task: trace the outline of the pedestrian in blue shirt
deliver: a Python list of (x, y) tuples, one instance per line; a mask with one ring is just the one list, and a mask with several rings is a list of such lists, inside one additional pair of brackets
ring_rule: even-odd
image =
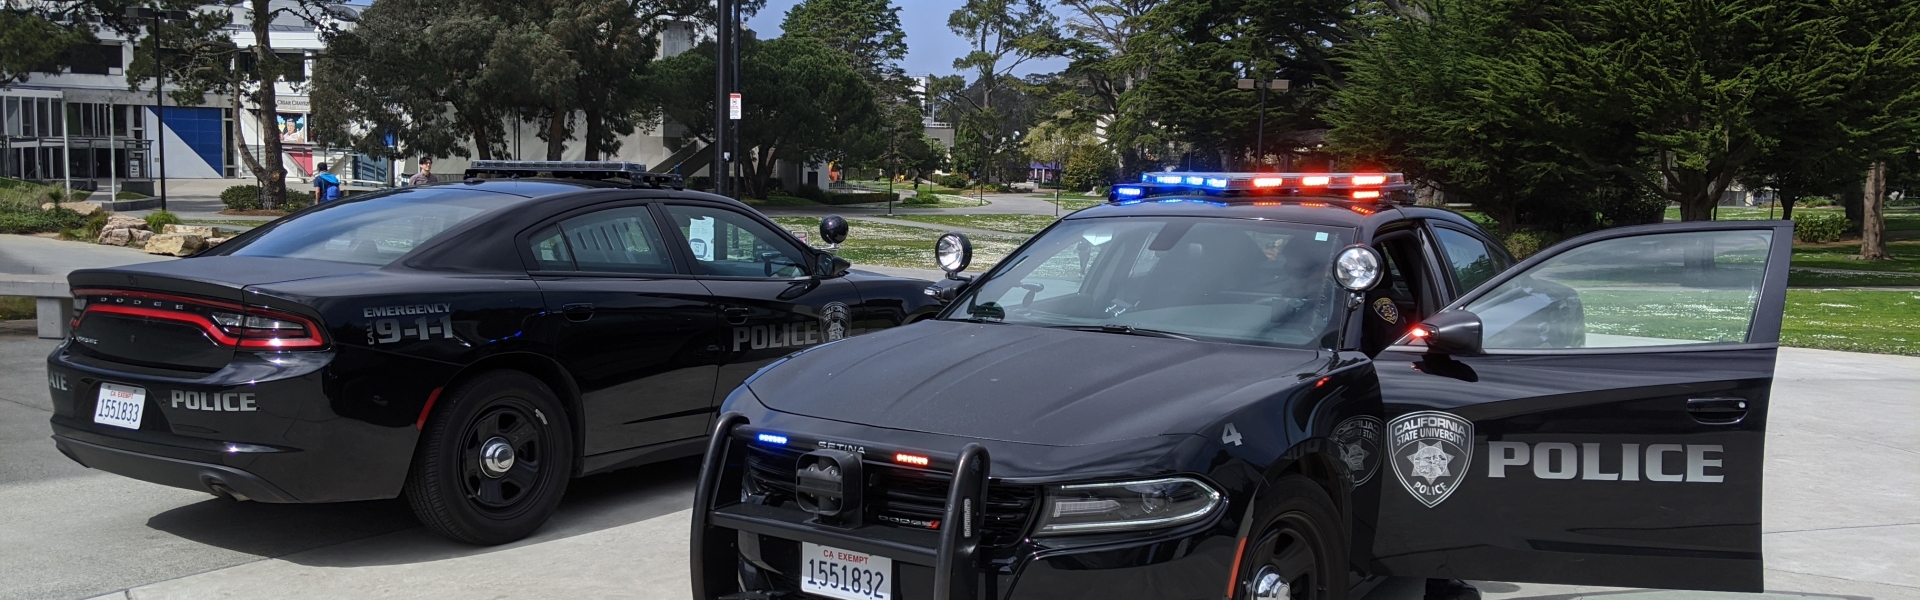
[(336, 200), (342, 197), (341, 182), (337, 176), (328, 171), (328, 163), (318, 163), (316, 171), (320, 174), (313, 179), (315, 203), (323, 203)]

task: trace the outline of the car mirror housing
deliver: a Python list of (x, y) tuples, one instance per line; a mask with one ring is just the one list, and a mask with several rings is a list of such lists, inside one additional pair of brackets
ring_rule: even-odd
[(846, 275), (852, 265), (848, 260), (827, 252), (822, 252), (817, 256), (815, 271), (818, 277), (824, 279), (838, 278)]
[(1433, 353), (1456, 355), (1476, 355), (1482, 353), (1482, 322), (1476, 314), (1463, 310), (1451, 310), (1436, 314), (1415, 327), (1408, 338), (1422, 340)]

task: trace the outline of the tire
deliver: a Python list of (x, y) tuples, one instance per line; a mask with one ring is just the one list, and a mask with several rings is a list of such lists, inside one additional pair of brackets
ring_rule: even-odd
[[(572, 475), (574, 450), (568, 416), (553, 392), (539, 380), (518, 371), (490, 371), (468, 379), (448, 389), (426, 421), (403, 492), (418, 520), (430, 529), (450, 539), (477, 545), (496, 545), (516, 541), (533, 533), (554, 513)], [(484, 453), (493, 452), (490, 462)]]
[(1237, 597), (1244, 600), (1346, 600), (1351, 585), (1349, 569), (1350, 531), (1327, 492), (1310, 480), (1297, 475), (1287, 475), (1272, 485), (1255, 516), (1255, 525), (1248, 540), (1239, 576), (1240, 588)]

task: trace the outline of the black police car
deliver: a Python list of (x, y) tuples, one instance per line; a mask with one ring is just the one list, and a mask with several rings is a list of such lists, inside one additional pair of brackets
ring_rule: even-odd
[[(955, 299), (935, 320), (800, 351), (753, 376), (723, 404), (697, 493), (691, 555), (695, 598), (824, 597), (857, 600), (932, 598), (1347, 598), (1390, 576), (1760, 591), (1763, 430), (1784, 298), (1791, 224), (1780, 220), (1628, 226), (1571, 239), (1517, 265), (1471, 221), (1444, 209), (1401, 205), (1408, 192), (1400, 175), (1159, 173), (1055, 224), (977, 278), (956, 280)], [(950, 273), (966, 266), (965, 238), (948, 233), (939, 258)]]
[(265, 502), (333, 502), (406, 496), (424, 524), (456, 540), (490, 545), (520, 539), (545, 522), (572, 477), (700, 453), (720, 401), (750, 373), (793, 350), (933, 315), (938, 302), (922, 293), (926, 282), (851, 271), (847, 262), (803, 243), (743, 203), (709, 194), (677, 190), (678, 178), (646, 173), (632, 164), (478, 161), (465, 182), (406, 188), (327, 203), (263, 226), (189, 259), (71, 273), (76, 313), (71, 338), (48, 358), (54, 440), (61, 451), (83, 465), (157, 483)]

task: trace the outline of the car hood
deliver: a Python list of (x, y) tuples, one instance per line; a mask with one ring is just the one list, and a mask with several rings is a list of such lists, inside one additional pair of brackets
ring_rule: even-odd
[(758, 374), (747, 386), (762, 403), (776, 411), (866, 425), (972, 438), (1057, 446), (1081, 445), (1167, 434), (1192, 433), (1246, 403), (1274, 396), (1318, 374), (1331, 353), (1000, 324), (929, 321), (843, 340), (798, 353)]

